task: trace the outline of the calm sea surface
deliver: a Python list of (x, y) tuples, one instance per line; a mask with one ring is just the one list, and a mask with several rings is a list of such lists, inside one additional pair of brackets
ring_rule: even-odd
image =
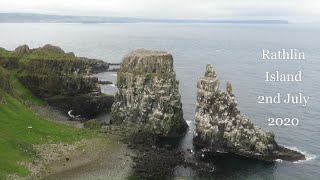
[[(319, 92), (320, 82), (320, 26), (305, 24), (271, 25), (189, 24), (0, 24), (0, 47), (12, 50), (19, 45), (26, 44), (33, 48), (50, 43), (61, 47), (65, 50), (74, 52), (78, 56), (83, 56), (101, 59), (110, 62), (119, 62), (126, 53), (138, 48), (158, 49), (170, 52), (174, 58), (174, 66), (180, 85), (185, 119), (192, 128), (179, 145), (182, 149), (192, 148), (192, 130), (194, 126), (194, 118), (196, 94), (196, 80), (204, 74), (205, 64), (212, 64), (216, 71), (221, 82), (220, 88), (225, 88), (225, 81), (231, 82), (241, 112), (256, 124), (264, 129), (274, 131), (277, 141), (281, 144), (298, 150), (306, 154), (308, 160), (296, 163), (278, 162), (272, 165), (267, 165), (253, 161), (241, 159), (227, 159), (218, 161), (215, 166), (215, 172), (209, 178), (214, 179), (274, 179), (278, 180), (287, 179), (320, 179), (320, 112)], [(278, 50), (283, 48), (295, 48), (305, 52), (306, 61), (261, 61), (261, 49)], [(278, 92), (284, 94), (297, 94), (301, 92), (306, 96), (310, 96), (307, 106), (280, 104), (258, 104), (257, 96), (264, 95), (273, 96)], [(265, 82), (265, 71), (272, 72), (277, 71), (285, 73), (296, 73), (301, 69), (303, 82)], [(279, 127), (267, 125), (269, 117), (296, 118), (300, 120), (299, 126), (285, 126)], [(194, 178), (200, 176), (191, 169), (186, 169), (178, 166), (174, 175)], [(103, 79), (115, 80), (115, 73), (105, 73), (98, 76)], [(102, 90), (112, 93), (116, 91), (116, 87), (104, 86)]]

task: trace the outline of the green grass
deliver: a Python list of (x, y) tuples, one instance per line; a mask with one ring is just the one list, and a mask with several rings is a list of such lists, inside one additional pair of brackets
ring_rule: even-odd
[(32, 59), (41, 60), (74, 60), (78, 59), (72, 54), (66, 53), (59, 53), (53, 52), (42, 50), (37, 50), (33, 52), (22, 56), (21, 59), (24, 60), (34, 60)]
[(14, 52), (6, 50), (7, 49), (1, 48), (0, 49), (0, 58), (8, 58), (17, 57), (17, 56)]
[[(27, 175), (29, 173), (27, 169), (17, 163), (17, 162), (30, 160), (35, 157), (36, 153), (32, 145), (35, 144), (41, 144), (51, 142), (72, 142), (90, 136), (91, 131), (85, 130), (79, 130), (63, 124), (59, 124), (36, 115), (23, 104), (0, 89), (0, 99), (3, 99), (7, 102), (4, 104), (0, 104), (0, 179), (4, 179), (6, 175), (13, 173), (23, 176)], [(32, 129), (27, 128), (32, 126)]]
[[(49, 120), (43, 117), (37, 115), (28, 108), (29, 105), (45, 105), (46, 103), (33, 95), (31, 91), (19, 82), (16, 71), (8, 71), (2, 68), (1, 69), (0, 75), (6, 78), (9, 78), (11, 87), (9, 91), (5, 92), (0, 87), (0, 102), (3, 100), (7, 103), (0, 103), (0, 176), (0, 180), (4, 179), (7, 175), (15, 173), (21, 176), (25, 176), (29, 174), (28, 170), (17, 163), (19, 162), (32, 160), (36, 156), (36, 152), (33, 148), (33, 145), (51, 142), (72, 142), (93, 136), (95, 132), (91, 130), (80, 130), (64, 124), (60, 124)], [(25, 54), (18, 58), (25, 60), (28, 59), (44, 59), (73, 60), (75, 57), (71, 54), (52, 52), (38, 50), (31, 53)], [(0, 48), (0, 58), (7, 58), (18, 57), (14, 52), (5, 50)]]
[(62, 53), (51, 51), (40, 49), (35, 50), (30, 53), (19, 55), (13, 51), (9, 51), (5, 49), (1, 48), (0, 49), (0, 58), (17, 58), (17, 57), (23, 61), (32, 60), (63, 60), (77, 60), (77, 58), (74, 54), (70, 53)]

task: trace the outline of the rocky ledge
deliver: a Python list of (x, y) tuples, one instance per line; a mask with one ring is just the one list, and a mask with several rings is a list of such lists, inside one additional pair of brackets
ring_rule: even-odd
[(214, 153), (221, 152), (238, 154), (239, 155), (266, 161), (273, 161), (280, 159), (287, 161), (296, 161), (305, 159), (304, 155), (296, 151), (291, 150), (277, 144), (275, 140), (275, 135), (271, 132), (265, 132), (256, 126), (248, 119), (241, 115), (239, 110), (237, 108), (235, 97), (232, 92), (232, 87), (230, 83), (227, 83), (227, 92), (223, 92), (219, 90), (219, 81), (216, 76), (216, 74), (211, 65), (207, 65), (205, 76), (199, 79), (197, 86), (198, 88), (196, 113), (195, 118), (196, 126), (194, 140), (194, 144), (207, 147)]
[(124, 57), (117, 75), (117, 86), (119, 90), (115, 97), (115, 102), (112, 108), (112, 124), (125, 124), (136, 125), (147, 130), (153, 134), (166, 137), (180, 136), (184, 134), (188, 127), (183, 118), (183, 113), (182, 108), (181, 97), (179, 93), (179, 86), (173, 67), (173, 58), (171, 54), (161, 51), (155, 51), (140, 49), (130, 53)]

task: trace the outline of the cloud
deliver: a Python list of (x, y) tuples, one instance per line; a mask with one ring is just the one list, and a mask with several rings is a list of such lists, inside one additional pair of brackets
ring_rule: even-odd
[(272, 19), (287, 19), (312, 20), (319, 19), (320, 15), (320, 3), (315, 0), (243, 0), (163, 0), (80, 0), (8, 0), (0, 0), (0, 12), (17, 12), (40, 13), (53, 14), (76, 15), (103, 16), (119, 16), (134, 17), (151, 18), (174, 19), (259, 19), (263, 18)]

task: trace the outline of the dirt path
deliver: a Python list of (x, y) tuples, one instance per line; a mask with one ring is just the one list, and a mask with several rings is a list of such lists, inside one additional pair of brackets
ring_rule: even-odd
[(60, 179), (58, 180), (71, 179), (124, 179), (130, 175), (132, 162), (130, 157), (134, 155), (124, 144), (119, 141), (114, 137), (109, 137), (105, 139), (93, 139), (85, 141), (85, 147), (81, 148), (74, 152), (71, 152), (68, 157), (68, 162), (65, 157), (50, 163), (49, 170), (45, 179)]
[[(80, 179), (117, 179), (121, 180), (131, 175), (132, 160), (131, 157), (136, 155), (120, 140), (120, 135), (101, 133), (91, 139), (86, 139), (69, 144), (64, 143), (54, 144), (46, 144), (34, 146), (38, 153), (38, 157), (31, 162), (27, 163), (21, 163), (22, 165), (27, 167), (31, 172), (29, 176), (22, 178), (16, 175), (9, 175), (8, 179), (20, 180), (39, 179), (47, 179), (52, 180), (57, 179), (61, 180)], [(49, 106), (35, 106), (30, 108), (39, 115), (60, 123), (72, 125), (77, 128), (83, 128), (83, 124), (75, 121), (69, 121), (67, 117)]]

